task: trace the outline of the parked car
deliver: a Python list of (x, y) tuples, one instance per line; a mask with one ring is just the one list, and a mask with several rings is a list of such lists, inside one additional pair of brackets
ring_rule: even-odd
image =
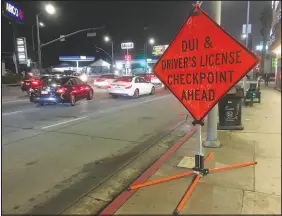
[(109, 86), (114, 80), (119, 78), (119, 76), (112, 74), (104, 74), (106, 75), (101, 75), (99, 78), (95, 79), (94, 78), (93, 85), (100, 88), (107, 88), (107, 86)]
[(138, 76), (124, 76), (117, 79), (111, 84), (108, 87), (108, 91), (111, 96), (115, 98), (119, 96), (130, 96), (136, 98), (137, 98), (141, 95), (149, 94), (153, 95), (155, 92), (155, 88), (153, 84)]
[(59, 103), (70, 103), (73, 107), (77, 101), (82, 99), (93, 100), (94, 91), (92, 87), (86, 83), (81, 81), (78, 77), (68, 76), (66, 77), (55, 77), (44, 79), (40, 87), (39, 91), (35, 92), (34, 98), (34, 102), (41, 105), (52, 103), (54, 104)]

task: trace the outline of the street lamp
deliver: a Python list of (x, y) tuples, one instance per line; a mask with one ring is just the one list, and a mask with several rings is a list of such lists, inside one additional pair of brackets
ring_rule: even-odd
[(155, 42), (154, 38), (150, 38), (149, 40), (145, 42), (144, 47), (144, 55), (145, 65), (146, 69), (148, 65), (147, 62), (147, 44), (150, 43), (148, 44), (153, 45)]
[(111, 42), (112, 48), (112, 66), (114, 63), (114, 57), (113, 46), (113, 42), (110, 38), (109, 36), (105, 36), (104, 38), (105, 42)]
[[(41, 52), (40, 43), (41, 45), (40, 39), (40, 35), (39, 26), (42, 26), (39, 21), (39, 16), (44, 12), (39, 12), (41, 13), (36, 14), (36, 21), (37, 33), (37, 37), (38, 53), (38, 57), (39, 69), (39, 73), (41, 73), (42, 65)], [(45, 7), (45, 11), (49, 14), (51, 15), (55, 14), (55, 9), (53, 5), (49, 4), (48, 3)]]
[(152, 46), (155, 42), (155, 41), (152, 37), (149, 41), (149, 42)]
[[(34, 28), (36, 24), (33, 24), (32, 27), (32, 40), (33, 52), (35, 52), (35, 48), (34, 39)], [(40, 27), (45, 27), (45, 24), (41, 22), (39, 23)]]
[(247, 37), (247, 34), (243, 34), (240, 36), (244, 39), (248, 38)]
[(111, 39), (107, 36), (104, 37), (105, 42), (111, 41), (109, 40)]
[(55, 13), (55, 9), (53, 5), (49, 4), (48, 3), (45, 7), (46, 12), (49, 14), (53, 15)]

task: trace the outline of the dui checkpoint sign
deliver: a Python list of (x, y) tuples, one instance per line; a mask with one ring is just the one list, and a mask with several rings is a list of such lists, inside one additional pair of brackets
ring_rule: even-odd
[(203, 10), (196, 6), (172, 42), (158, 61), (154, 67), (154, 71), (156, 75), (178, 99), (190, 113), (195, 120), (201, 121), (207, 114), (225, 94), (253, 68), (258, 64), (258, 57), (251, 51), (235, 39), (208, 16)]

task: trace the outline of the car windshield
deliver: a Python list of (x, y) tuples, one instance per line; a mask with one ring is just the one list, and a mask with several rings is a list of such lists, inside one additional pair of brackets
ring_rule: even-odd
[(132, 82), (132, 77), (122, 77), (120, 79), (119, 77), (116, 81), (115, 79), (115, 82)]

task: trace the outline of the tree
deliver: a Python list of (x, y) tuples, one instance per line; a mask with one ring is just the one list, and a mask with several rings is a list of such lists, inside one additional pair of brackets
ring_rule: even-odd
[(270, 32), (273, 19), (272, 9), (270, 3), (269, 5), (265, 7), (262, 11), (260, 16), (260, 20), (262, 27), (260, 31), (261, 34), (263, 38), (262, 56), (261, 63), (261, 74), (264, 74), (264, 63), (266, 51), (266, 46), (268, 39), (269, 34)]

